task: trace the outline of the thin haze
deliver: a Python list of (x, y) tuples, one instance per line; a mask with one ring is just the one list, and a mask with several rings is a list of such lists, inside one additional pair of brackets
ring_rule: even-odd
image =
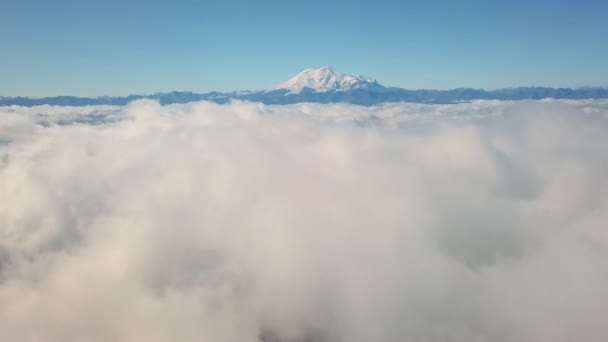
[(522, 1), (318, 1), (145, 1), (3, 0), (0, 12), (0, 96), (41, 96), (64, 95), (99, 96), (179, 90), (205, 91), (254, 90), (282, 82), (306, 67), (330, 65), (343, 72), (367, 75), (387, 85), (408, 88), (441, 88), (469, 87), (490, 89), (513, 86), (605, 86), (608, 78), (608, 45), (604, 43), (608, 34), (608, 2), (594, 0)]
[(603, 342), (608, 341), (608, 275), (606, 264), (608, 253), (608, 101), (544, 101), (510, 102), (484, 101), (451, 105), (388, 104), (375, 107), (309, 104), (274, 106), (237, 102), (223, 106), (205, 102), (163, 107), (152, 101), (138, 101), (126, 107), (0, 107), (0, 340), (31, 342), (111, 341), (320, 342), (462, 342), (481, 341), (519, 342), (574, 341)]

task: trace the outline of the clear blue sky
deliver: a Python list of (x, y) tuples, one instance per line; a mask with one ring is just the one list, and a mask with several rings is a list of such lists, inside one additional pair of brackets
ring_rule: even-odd
[(490, 89), (520, 85), (559, 86), (608, 85), (608, 0), (473, 1), (360, 1), (356, 0), (342, 1), (174, 1), (0, 0), (0, 96), (101, 95), (119, 95), (177, 90), (204, 92), (263, 88), (285, 80), (308, 66), (329, 65), (340, 71), (373, 77), (383, 84), (408, 88), (437, 88), (473, 87)]

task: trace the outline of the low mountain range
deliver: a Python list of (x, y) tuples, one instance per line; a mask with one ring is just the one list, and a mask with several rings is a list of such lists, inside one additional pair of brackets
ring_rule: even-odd
[(405, 102), (443, 104), (477, 100), (517, 100), (550, 98), (559, 99), (593, 99), (608, 98), (608, 88), (600, 87), (564, 88), (536, 87), (521, 87), (490, 90), (467, 88), (460, 88), (448, 90), (410, 90), (380, 85), (376, 80), (357, 75), (342, 74), (326, 66), (319, 68), (307, 68), (289, 80), (268, 89), (253, 91), (195, 93), (191, 92), (179, 92), (159, 93), (148, 95), (131, 95), (124, 97), (84, 97), (62, 96), (38, 98), (20, 97), (0, 97), (0, 106), (16, 105), (25, 106), (47, 105), (70, 106), (103, 105), (125, 105), (132, 101), (140, 99), (154, 99), (162, 104), (183, 103), (206, 100), (221, 103), (237, 100), (260, 102), (267, 104), (290, 104), (302, 102), (329, 103), (343, 102), (362, 105), (372, 105), (385, 102)]

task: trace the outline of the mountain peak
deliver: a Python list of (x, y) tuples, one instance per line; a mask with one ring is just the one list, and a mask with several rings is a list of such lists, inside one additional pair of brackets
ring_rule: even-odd
[(273, 87), (266, 91), (286, 90), (288, 94), (298, 94), (307, 88), (315, 92), (320, 93), (331, 91), (342, 91), (356, 89), (360, 89), (381, 88), (382, 86), (377, 83), (376, 80), (357, 75), (342, 74), (328, 66), (323, 66), (319, 68), (307, 68), (289, 80)]

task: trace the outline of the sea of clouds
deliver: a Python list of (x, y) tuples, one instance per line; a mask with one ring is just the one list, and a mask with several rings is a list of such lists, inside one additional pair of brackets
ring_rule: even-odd
[(297, 342), (506, 341), (608, 341), (608, 100), (571, 101), (544, 100), (511, 102), (485, 101), (447, 105), (395, 104), (367, 107), (344, 104), (304, 104), (276, 106), (239, 102), (223, 105), (204, 102), (164, 106), (152, 101), (136, 101), (125, 107), (0, 107), (0, 340), (28, 342), (115, 341)]

